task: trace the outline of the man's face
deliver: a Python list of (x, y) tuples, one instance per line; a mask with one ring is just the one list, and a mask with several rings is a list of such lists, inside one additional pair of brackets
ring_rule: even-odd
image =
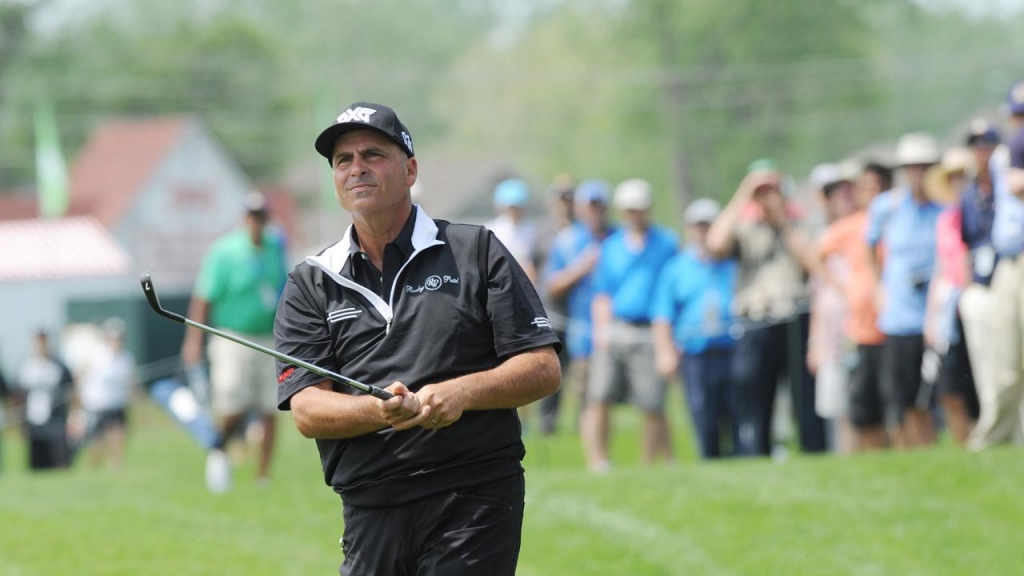
[(986, 143), (978, 143), (971, 146), (971, 151), (974, 157), (976, 166), (979, 172), (983, 172), (987, 171), (991, 157), (996, 147), (994, 144)]
[(876, 196), (882, 192), (882, 181), (878, 174), (870, 171), (864, 171), (857, 180), (855, 187), (855, 195), (856, 203), (859, 208), (866, 208)]
[(554, 207), (557, 217), (567, 220), (572, 220), (573, 212), (574, 205), (572, 193), (558, 195), (554, 202)]
[(687, 240), (693, 244), (699, 246), (703, 249), (706, 249), (706, 240), (711, 223), (707, 222), (698, 222), (687, 226), (686, 231)]
[(902, 167), (903, 173), (909, 187), (914, 191), (923, 191), (923, 186), (925, 175), (930, 165), (926, 164), (909, 164)]
[(366, 214), (394, 209), (403, 203), (411, 201), (410, 188), (416, 180), (418, 168), (416, 159), (407, 157), (404, 151), (384, 135), (368, 130), (354, 130), (339, 137), (334, 146), (332, 157), (333, 175), (337, 198), (344, 210), (353, 214)]
[(649, 209), (628, 209), (624, 211), (625, 220), (631, 229), (638, 230), (645, 230), (648, 226), (650, 221), (649, 217), (650, 213)]
[(607, 205), (600, 201), (590, 201), (592, 202), (581, 203), (576, 206), (576, 215), (579, 220), (592, 229), (602, 227), (606, 221), (607, 215)]
[(833, 185), (827, 197), (826, 202), (827, 210), (831, 218), (836, 219), (842, 218), (852, 213), (856, 208), (854, 196), (853, 184), (848, 181), (842, 181)]
[(247, 212), (244, 219), (246, 228), (254, 238), (261, 233), (267, 221), (267, 212)]
[(766, 171), (758, 177), (754, 193), (754, 200), (765, 209), (772, 203), (781, 199), (781, 177), (777, 172), (771, 171)]

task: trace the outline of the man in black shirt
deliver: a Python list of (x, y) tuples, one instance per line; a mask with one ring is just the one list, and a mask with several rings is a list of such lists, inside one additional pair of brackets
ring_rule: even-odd
[(418, 168), (411, 137), (390, 107), (357, 101), (318, 136), (315, 148), (332, 166), (337, 197), (354, 222), (339, 242), (299, 265), (291, 272), (276, 317), (275, 342), (279, 351), (363, 381), (386, 386), (396, 396), (385, 402), (279, 363), (279, 407), (290, 411), (301, 434), (316, 439), (327, 483), (343, 498), (345, 523), (342, 574), (514, 574), (519, 549), (524, 495), (522, 430), (515, 409), (549, 395), (559, 387), (558, 342), (534, 288), (505, 247), (487, 229), (431, 219), (410, 199)]

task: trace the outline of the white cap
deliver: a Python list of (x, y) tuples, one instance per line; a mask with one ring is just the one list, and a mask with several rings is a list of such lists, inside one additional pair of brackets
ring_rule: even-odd
[(109, 337), (122, 337), (126, 331), (126, 323), (119, 317), (110, 317), (103, 322), (101, 327), (104, 334)]
[(815, 166), (812, 170), (809, 176), (809, 181), (810, 187), (814, 190), (822, 190), (827, 186), (843, 180), (839, 167), (833, 163), (823, 163)]
[(933, 164), (939, 163), (941, 156), (938, 144), (934, 137), (924, 132), (907, 133), (899, 139), (896, 152), (897, 162), (900, 166), (912, 165)]
[(621, 210), (645, 210), (650, 209), (652, 202), (651, 186), (647, 181), (640, 179), (630, 179), (621, 183), (616, 187), (613, 200), (615, 207)]
[(684, 219), (687, 225), (693, 225), (701, 223), (711, 223), (717, 218), (721, 210), (720, 204), (714, 200), (707, 198), (700, 198), (691, 202), (685, 211), (684, 215)]

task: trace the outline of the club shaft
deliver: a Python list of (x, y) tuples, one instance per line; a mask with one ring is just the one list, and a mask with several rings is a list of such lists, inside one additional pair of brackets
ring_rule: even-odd
[(146, 271), (141, 278), (141, 282), (145, 296), (153, 309), (159, 314), (169, 319), (217, 336), (227, 339), (243, 346), (256, 350), (280, 360), (288, 364), (302, 368), (323, 377), (367, 393), (377, 398), (386, 400), (395, 396), (390, 392), (377, 387), (368, 385), (320, 367), (226, 332), (189, 319), (179, 314), (165, 310), (160, 304), (155, 288), (152, 283), (150, 274)]
[(243, 339), (232, 334), (194, 321), (184, 317), (185, 324), (206, 332), (232, 341), (255, 350), (265, 353), (284, 362), (307, 370), (321, 376), (353, 387), (364, 392), (373, 393), (374, 388), (370, 386), (296, 358), (290, 356), (248, 340)]

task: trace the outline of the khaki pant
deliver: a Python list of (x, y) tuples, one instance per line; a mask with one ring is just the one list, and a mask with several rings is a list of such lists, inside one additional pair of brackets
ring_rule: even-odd
[[(277, 407), (277, 383), (274, 357), (222, 338), (212, 338), (209, 343), (208, 354), (210, 363), (211, 397), (212, 412), (218, 417), (231, 416), (254, 410), (264, 414), (275, 414)], [(242, 334), (226, 331), (234, 335), (270, 348), (275, 345), (271, 336)]]
[(990, 289), (975, 285), (969, 286), (961, 297), (960, 308), (979, 399), (980, 417), (968, 440), (968, 447), (976, 451), (996, 444), (1021, 440), (1024, 436), (1021, 410), (1024, 397), (1024, 283), (1024, 256), (1015, 260), (1003, 259), (997, 264)]

